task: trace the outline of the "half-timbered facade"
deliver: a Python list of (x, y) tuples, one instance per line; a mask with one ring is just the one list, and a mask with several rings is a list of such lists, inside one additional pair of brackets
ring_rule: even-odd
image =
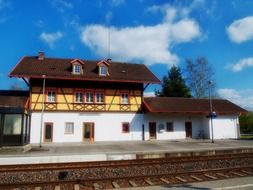
[[(209, 100), (173, 98), (149, 98), (143, 97), (143, 93), (147, 84), (160, 83), (159, 79), (143, 64), (134, 64), (115, 62), (108, 60), (92, 61), (77, 59), (46, 58), (43, 52), (39, 56), (23, 57), (10, 74), (10, 77), (17, 77), (22, 78), (29, 86), (29, 101), (28, 105), (31, 112), (31, 122), (30, 143), (68, 142), (118, 141), (141, 140), (161, 140), (193, 138), (211, 138), (210, 118), (205, 117), (209, 114)], [(247, 111), (226, 100), (214, 101), (214, 110), (219, 114), (219, 119), (214, 121), (214, 138), (238, 138), (239, 132), (238, 116)]]
[(159, 79), (149, 71), (145, 65), (114, 62), (110, 60), (95, 61), (91, 61), (76, 59), (66, 59), (46, 58), (43, 53), (38, 56), (30, 57), (24, 57), (18, 64), (10, 74), (10, 76), (21, 77), (29, 84), (30, 90), (30, 99), (29, 106), (32, 112), (31, 129), (31, 143), (48, 142), (84, 142), (120, 140), (142, 140), (142, 121), (143, 115), (142, 111), (143, 93), (145, 86), (150, 83), (160, 83)]

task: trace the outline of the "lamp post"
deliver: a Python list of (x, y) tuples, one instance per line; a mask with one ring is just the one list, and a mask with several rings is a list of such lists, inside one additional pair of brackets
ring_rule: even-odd
[(41, 119), (40, 134), (40, 145), (39, 145), (41, 149), (42, 145), (42, 132), (43, 124), (44, 110), (44, 106), (45, 98), (44, 100), (45, 96), (45, 83), (46, 75), (42, 75), (43, 80), (42, 95), (42, 106), (41, 115)]
[(209, 117), (210, 115), (211, 129), (211, 142), (214, 143), (214, 139), (213, 124), (213, 114), (212, 99), (212, 87), (213, 81), (209, 80), (211, 81), (208, 81), (209, 93), (209, 97), (210, 109), (210, 113)]

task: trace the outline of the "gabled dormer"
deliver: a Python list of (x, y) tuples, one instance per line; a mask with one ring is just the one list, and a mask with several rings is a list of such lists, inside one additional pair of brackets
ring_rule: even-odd
[(71, 61), (72, 69), (72, 74), (77, 75), (83, 74), (83, 70), (84, 62), (82, 60), (78, 59), (75, 59)]
[(98, 68), (98, 72), (99, 76), (105, 76), (109, 75), (109, 68), (111, 60), (109, 58), (108, 60), (104, 61), (106, 60), (103, 60), (97, 63)]

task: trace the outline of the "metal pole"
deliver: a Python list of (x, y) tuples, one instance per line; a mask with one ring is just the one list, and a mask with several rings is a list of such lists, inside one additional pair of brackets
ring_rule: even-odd
[(42, 106), (41, 115), (41, 119), (40, 134), (40, 149), (42, 146), (42, 132), (43, 124), (44, 110), (44, 105), (45, 99), (44, 101), (45, 95), (45, 80), (46, 76), (44, 75), (42, 75), (43, 79), (43, 83), (42, 96)]
[(210, 85), (212, 85), (212, 81), (209, 81), (209, 98), (210, 102), (209, 100), (210, 104), (210, 114), (211, 128), (211, 134), (212, 132), (211, 136), (212, 134), (211, 138), (211, 142), (214, 143), (214, 139), (213, 124), (213, 115), (212, 100), (212, 89), (211, 91), (212, 86)]

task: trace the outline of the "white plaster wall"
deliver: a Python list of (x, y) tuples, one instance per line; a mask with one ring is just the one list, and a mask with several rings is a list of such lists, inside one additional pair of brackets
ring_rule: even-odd
[[(235, 116), (228, 115), (224, 116), (218, 116), (217, 118), (213, 119), (213, 123), (214, 139), (223, 139), (234, 138), (238, 138), (238, 130), (237, 126), (238, 122), (238, 116)], [(210, 135), (211, 133), (211, 125), (209, 120), (210, 128)]]
[[(143, 115), (144, 114), (128, 113), (44, 113), (44, 122), (53, 122), (53, 142), (82, 142), (83, 126), (83, 122), (93, 122), (95, 125), (95, 129), (94, 133), (95, 137), (94, 141), (119, 141), (138, 140), (142, 140), (142, 125), (144, 122), (145, 132), (145, 140), (149, 140), (149, 122), (156, 122), (157, 130), (157, 140), (164, 140), (185, 139), (186, 135), (185, 130), (185, 122), (192, 122), (192, 138), (200, 138), (199, 134), (202, 133), (205, 138), (211, 138), (210, 134), (211, 134), (210, 120), (203, 116), (177, 115), (163, 114), (159, 113), (159, 114), (150, 113)], [(218, 116), (214, 121), (214, 139), (237, 138), (238, 130), (237, 126), (238, 120), (238, 116), (229, 116)], [(30, 143), (39, 143), (40, 137), (40, 131), (41, 113), (32, 113)], [(74, 134), (64, 134), (66, 122), (74, 122)], [(122, 133), (122, 122), (130, 122), (130, 133)], [(173, 122), (174, 126), (174, 132), (166, 132), (166, 122)], [(165, 131), (161, 132), (157, 129), (160, 123), (164, 124), (165, 127)], [(42, 132), (44, 132), (44, 124), (43, 128)]]
[(208, 120), (205, 116), (203, 119), (203, 126), (202, 124), (203, 128), (202, 128), (204, 132), (204, 138), (207, 139), (211, 139), (210, 135), (209, 124), (209, 118)]
[[(183, 116), (178, 115), (164, 114), (158, 113), (160, 114), (149, 113), (144, 116), (145, 124), (145, 140), (149, 140), (149, 122), (156, 122), (157, 130), (157, 140), (167, 140), (180, 139), (184, 139), (186, 138), (185, 127), (185, 122), (192, 122), (192, 137), (197, 139), (200, 132), (201, 131), (205, 132), (205, 130), (203, 130), (203, 122), (204, 118), (203, 116), (199, 116), (181, 115)], [(166, 132), (166, 123), (169, 122), (173, 122), (174, 127), (174, 131), (172, 132)], [(165, 128), (165, 132), (159, 132), (159, 127), (158, 127), (160, 123), (164, 124)]]
[[(53, 142), (82, 142), (83, 126), (83, 122), (93, 122), (95, 125), (94, 133), (95, 141), (113, 141), (136, 140), (142, 140), (142, 127), (143, 115), (134, 113), (66, 113), (44, 113), (44, 122), (53, 122)], [(40, 139), (40, 131), (41, 113), (32, 113), (31, 126), (31, 134), (30, 143), (39, 143)], [(66, 122), (74, 122), (74, 134), (64, 134)], [(130, 122), (130, 133), (122, 133), (122, 122)], [(43, 134), (44, 132), (44, 124), (43, 126)]]

